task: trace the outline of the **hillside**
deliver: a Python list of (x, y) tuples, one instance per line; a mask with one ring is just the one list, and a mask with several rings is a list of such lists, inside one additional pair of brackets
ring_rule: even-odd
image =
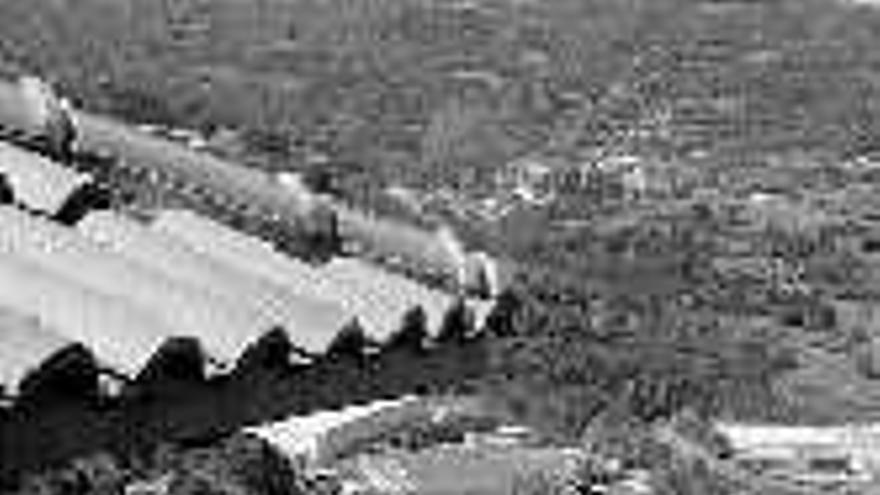
[[(129, 120), (203, 129), (229, 127), (242, 130), (251, 162), (276, 169), (303, 168), (316, 154), (328, 155), (351, 195), (367, 202), (385, 184), (408, 184), (420, 190), (438, 185), (468, 194), (483, 194), (494, 174), (518, 155), (561, 157), (562, 166), (595, 155), (628, 153), (657, 158), (698, 175), (697, 183), (744, 187), (740, 171), (799, 156), (809, 160), (841, 160), (871, 151), (878, 134), (878, 77), (873, 47), (880, 36), (880, 14), (871, 8), (808, 0), (781, 0), (770, 2), (652, 0), (533, 3), (432, 1), (419, 3), (267, 0), (246, 4), (230, 0), (141, 2), (8, 0), (0, 3), (0, 31), (3, 35), (2, 57), (10, 70), (34, 70), (48, 74), (81, 106)], [(557, 219), (582, 211), (593, 226), (641, 213), (576, 189), (542, 208), (522, 208), (498, 222), (460, 225), (474, 240), (527, 265), (535, 293), (558, 291), (566, 279), (587, 276), (593, 293), (643, 290), (665, 294), (695, 290), (695, 282), (681, 277), (683, 264), (694, 263), (695, 240), (678, 239), (644, 256), (602, 270), (601, 233), (552, 227)], [(649, 205), (658, 212), (671, 206), (667, 200)], [(554, 281), (550, 286), (540, 281), (546, 271)], [(648, 211), (636, 225), (656, 216)]]

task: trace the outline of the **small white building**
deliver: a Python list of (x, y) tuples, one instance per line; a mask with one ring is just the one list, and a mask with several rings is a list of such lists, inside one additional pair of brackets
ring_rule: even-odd
[(289, 460), (302, 467), (309, 469), (319, 468), (361, 443), (388, 433), (405, 425), (420, 421), (431, 422), (432, 410), (423, 399), (412, 396), (407, 396), (399, 399), (376, 401), (368, 404), (351, 406), (340, 410), (321, 411), (308, 416), (296, 416), (277, 422), (246, 428), (244, 432), (257, 436), (270, 444)]
[(521, 158), (508, 163), (499, 173), (496, 177), (496, 186), (509, 191), (520, 200), (531, 203), (541, 203), (545, 195), (542, 191), (546, 189), (546, 181), (550, 178), (553, 168), (543, 161), (533, 158)]
[(773, 470), (791, 470), (809, 477), (845, 477), (849, 479), (864, 479), (880, 469), (880, 424), (820, 426), (750, 425), (744, 424), (720, 423), (715, 426), (730, 442), (737, 459), (747, 464), (756, 465)]

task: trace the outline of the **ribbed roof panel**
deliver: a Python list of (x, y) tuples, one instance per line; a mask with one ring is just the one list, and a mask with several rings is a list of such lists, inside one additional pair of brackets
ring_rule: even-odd
[(171, 278), (203, 287), (205, 291), (236, 300), (238, 304), (252, 308), (289, 331), (292, 342), (310, 351), (322, 351), (340, 328), (351, 319), (351, 315), (344, 311), (341, 306), (292, 291), (267, 279), (206, 255), (179, 239), (119, 214), (109, 211), (100, 211), (89, 214), (76, 226), (83, 234), (126, 258), (150, 267)]
[[(133, 376), (138, 372), (172, 331), (165, 323), (155, 316), (131, 304), (123, 298), (97, 292), (51, 272), (38, 264), (5, 254), (0, 254), (0, 304), (23, 314), (33, 315), (41, 325), (56, 330), (64, 339), (83, 344), (93, 352), (98, 360), (125, 374)], [(47, 341), (44, 345), (51, 346), (53, 342)]]
[(56, 213), (73, 193), (85, 183), (89, 181), (89, 177), (62, 166), (45, 157), (4, 142), (0, 141), (0, 173), (6, 176), (12, 188), (17, 201), (30, 209), (49, 214)]

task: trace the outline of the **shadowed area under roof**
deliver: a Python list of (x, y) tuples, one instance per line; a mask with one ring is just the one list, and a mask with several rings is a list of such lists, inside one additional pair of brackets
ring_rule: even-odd
[(74, 344), (71, 339), (42, 325), (37, 318), (7, 307), (0, 307), (0, 383), (9, 394), (16, 395), (18, 387), (25, 376), (38, 369), (43, 362), (56, 353)]
[(372, 338), (382, 341), (399, 328), (404, 314), (413, 307), (421, 306), (427, 317), (427, 330), (434, 335), (438, 329), (446, 312), (453, 304), (454, 298), (448, 294), (430, 288), (399, 275), (388, 272), (380, 267), (356, 258), (336, 258), (318, 268), (321, 282), (317, 289), (328, 297), (333, 297), (356, 314), (363, 327)]
[(298, 294), (311, 294), (320, 279), (319, 275), (312, 265), (287, 256), (275, 250), (268, 244), (256, 238), (234, 230), (216, 221), (187, 210), (169, 210), (160, 211), (151, 225), (152, 228), (181, 240), (194, 249), (233, 267), (266, 278)]
[(12, 308), (16, 311), (36, 317), (41, 325), (54, 329), (65, 339), (81, 343), (91, 350), (99, 361), (124, 374), (131, 375), (137, 373), (159, 346), (173, 331), (153, 315), (140, 309), (121, 298), (103, 294), (51, 273), (37, 264), (4, 254), (0, 255), (0, 306)]
[[(406, 311), (420, 305), (426, 313), (429, 332), (435, 333), (439, 328), (446, 310), (452, 306), (455, 298), (445, 292), (433, 289), (401, 275), (390, 272), (377, 265), (352, 257), (337, 257), (324, 264), (312, 265), (284, 255), (260, 240), (235, 231), (217, 222), (186, 210), (164, 210), (158, 214), (151, 227), (173, 236), (206, 255), (237, 268), (270, 280), (296, 293), (320, 300), (330, 301), (343, 307), (347, 313), (356, 316), (364, 329), (371, 338), (381, 341), (398, 329)], [(473, 308), (479, 325), (492, 306), (490, 301), (469, 301), (468, 305)]]
[(180, 238), (209, 255), (240, 268), (259, 274), (287, 287), (294, 292), (337, 303), (356, 316), (371, 337), (382, 340), (399, 327), (401, 319), (406, 311), (419, 304), (427, 312), (429, 330), (436, 330), (446, 309), (451, 306), (453, 298), (444, 292), (430, 289), (405, 277), (387, 272), (379, 267), (354, 258), (336, 258), (322, 265), (314, 266), (283, 255), (260, 241), (229, 229), (213, 221), (189, 212), (180, 210), (168, 210), (160, 213), (154, 222), (153, 227)]

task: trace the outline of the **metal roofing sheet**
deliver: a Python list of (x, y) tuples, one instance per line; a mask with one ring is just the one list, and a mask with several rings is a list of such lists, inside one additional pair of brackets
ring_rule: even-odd
[(126, 258), (141, 263), (161, 272), (170, 278), (198, 285), (207, 291), (226, 297), (234, 298), (240, 304), (252, 307), (288, 330), (292, 342), (310, 351), (323, 351), (335, 335), (353, 317), (337, 304), (294, 292), (267, 279), (205, 255), (179, 239), (112, 211), (97, 211), (88, 215), (76, 225), (83, 234)]
[(241, 201), (244, 207), (271, 209), (289, 219), (301, 219), (310, 214), (314, 205), (311, 198), (293, 194), (267, 174), (222, 160), (207, 153), (197, 152), (177, 143), (150, 135), (117, 121), (83, 112), (73, 112), (78, 134), (78, 145), (84, 149), (111, 154), (127, 165), (154, 169), (168, 175), (175, 175), (183, 182), (201, 185), (208, 189), (225, 192), (231, 201)]
[(52, 273), (35, 263), (0, 253), (0, 305), (36, 317), (41, 324), (56, 330), (63, 338), (81, 343), (89, 348), (99, 361), (123, 373), (133, 376), (139, 371), (172, 330), (153, 315), (138, 308), (123, 299), (95, 291)]
[(6, 253), (35, 263), (47, 270), (104, 294), (121, 297), (154, 314), (174, 330), (175, 336), (197, 336), (210, 354), (223, 361), (236, 359), (242, 350), (271, 326), (264, 318), (240, 306), (233, 299), (217, 297), (194, 286), (179, 282), (141, 264), (132, 262), (91, 241), (74, 230), (27, 214), (9, 207), (0, 208), (0, 248)]
[(35, 317), (7, 307), (0, 307), (0, 386), (13, 395), (17, 394), (17, 389), (22, 380), (30, 373), (37, 370), (47, 359), (62, 350), (76, 343), (59, 333), (49, 329), (45, 326)]
[(394, 429), (419, 421), (425, 423), (431, 420), (431, 409), (424, 400), (413, 396), (406, 396), (398, 399), (378, 400), (367, 404), (353, 405), (337, 410), (327, 410), (308, 415), (295, 415), (282, 420), (245, 428), (244, 432), (263, 439), (290, 460), (295, 462), (299, 458), (318, 463), (332, 460), (337, 455), (344, 453), (360, 442), (381, 436)]
[(31, 209), (50, 214), (57, 212), (67, 200), (80, 186), (89, 181), (89, 177), (67, 168), (45, 157), (4, 142), (0, 141), (0, 173), (6, 176), (12, 188), (17, 201)]
[[(428, 318), (428, 331), (438, 330), (447, 310), (454, 303), (454, 297), (444, 292), (427, 287), (404, 276), (392, 273), (378, 266), (356, 258), (344, 257), (336, 258), (322, 265), (314, 266), (279, 253), (261, 241), (230, 229), (216, 222), (185, 210), (167, 210), (160, 213), (154, 222), (153, 227), (181, 239), (207, 255), (280, 284), (299, 294), (335, 302), (357, 317), (364, 328), (372, 337), (381, 340), (399, 328), (404, 313), (418, 304), (424, 309)], [(474, 307), (480, 322), (490, 308), (490, 304), (478, 304)]]
[(453, 297), (443, 292), (431, 289), (426, 286), (399, 275), (391, 273), (377, 266), (356, 258), (336, 258), (319, 267), (320, 291), (335, 298), (356, 314), (366, 330), (375, 338), (383, 340), (399, 328), (404, 314), (413, 307), (420, 305), (427, 315), (428, 332), (437, 332), (446, 312), (452, 305), (454, 301)]

